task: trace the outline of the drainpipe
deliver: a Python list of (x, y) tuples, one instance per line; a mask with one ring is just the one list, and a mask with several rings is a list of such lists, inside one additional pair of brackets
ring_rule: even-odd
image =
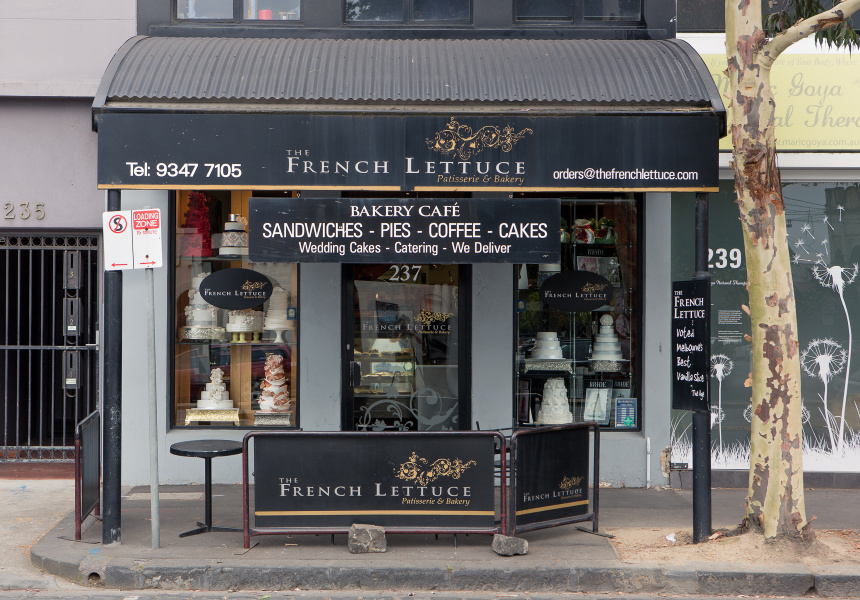
[(651, 460), (652, 454), (651, 445), (651, 441), (650, 437), (646, 437), (646, 488), (649, 489), (651, 488)]

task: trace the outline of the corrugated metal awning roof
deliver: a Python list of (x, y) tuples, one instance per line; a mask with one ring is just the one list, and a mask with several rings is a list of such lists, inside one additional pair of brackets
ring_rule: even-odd
[(704, 63), (686, 42), (675, 40), (394, 40), (193, 38), (187, 37), (136, 37), (122, 47), (107, 70), (94, 103), (94, 110), (114, 104), (204, 104), (203, 110), (218, 110), (226, 105), (247, 104), (413, 105), (521, 103), (538, 107), (644, 107), (709, 110), (724, 116), (725, 110)]

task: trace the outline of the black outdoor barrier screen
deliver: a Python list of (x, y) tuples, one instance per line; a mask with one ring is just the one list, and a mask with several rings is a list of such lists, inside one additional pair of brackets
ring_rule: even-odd
[(99, 411), (93, 411), (77, 425), (75, 432), (75, 539), (80, 541), (82, 523), (92, 511), (99, 516), (100, 492), (100, 439), (101, 424)]
[[(590, 520), (597, 531), (597, 486), (594, 490), (590, 512), (588, 498), (589, 431), (595, 431), (594, 475), (597, 482), (598, 427), (594, 423), (540, 428), (514, 433), (510, 444), (499, 431), (411, 432), (249, 432), (243, 440), (243, 507), (244, 547), (250, 547), (250, 538), (257, 535), (347, 533), (354, 523), (378, 525), (393, 533), (507, 533)], [(512, 456), (511, 482), (535, 497), (513, 503), (522, 515), (509, 514), (508, 456)], [(516, 470), (516, 460), (529, 460), (530, 469)], [(498, 508), (495, 484), (497, 472), (500, 489)], [(252, 439), (254, 460), (252, 472), (249, 458)], [(253, 528), (250, 487), (253, 478)]]
[[(509, 513), (511, 520), (506, 529), (511, 536), (522, 532), (578, 522), (592, 521), (593, 532), (598, 532), (599, 456), (599, 427), (595, 422), (564, 426), (523, 429), (516, 431), (511, 437), (510, 443), (511, 465), (511, 495), (513, 499)], [(592, 499), (589, 503), (589, 432), (593, 433), (593, 479)]]

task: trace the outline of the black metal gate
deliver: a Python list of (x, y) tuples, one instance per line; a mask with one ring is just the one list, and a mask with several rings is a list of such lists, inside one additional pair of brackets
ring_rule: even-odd
[(0, 461), (21, 460), (72, 461), (74, 457), (74, 438), (76, 424), (98, 407), (98, 343), (99, 285), (98, 236), (76, 234), (30, 235), (17, 233), (0, 237), (0, 327)]

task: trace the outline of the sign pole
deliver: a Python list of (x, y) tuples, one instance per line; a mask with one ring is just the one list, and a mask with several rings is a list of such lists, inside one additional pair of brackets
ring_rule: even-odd
[[(694, 410), (692, 414), (693, 494), (693, 543), (701, 543), (711, 535), (711, 446), (710, 425), (711, 415), (710, 411)], [(695, 280), (703, 280), (709, 286), (708, 259), (708, 193), (696, 193)], [(710, 317), (710, 304), (705, 307), (708, 321)], [(710, 340), (706, 340), (709, 349)]]
[(150, 436), (150, 481), (152, 544), (153, 549), (160, 548), (159, 486), (157, 413), (155, 347), (154, 286), (153, 268), (146, 268), (145, 273), (147, 292), (147, 341), (149, 368), (148, 379), (149, 420)]

